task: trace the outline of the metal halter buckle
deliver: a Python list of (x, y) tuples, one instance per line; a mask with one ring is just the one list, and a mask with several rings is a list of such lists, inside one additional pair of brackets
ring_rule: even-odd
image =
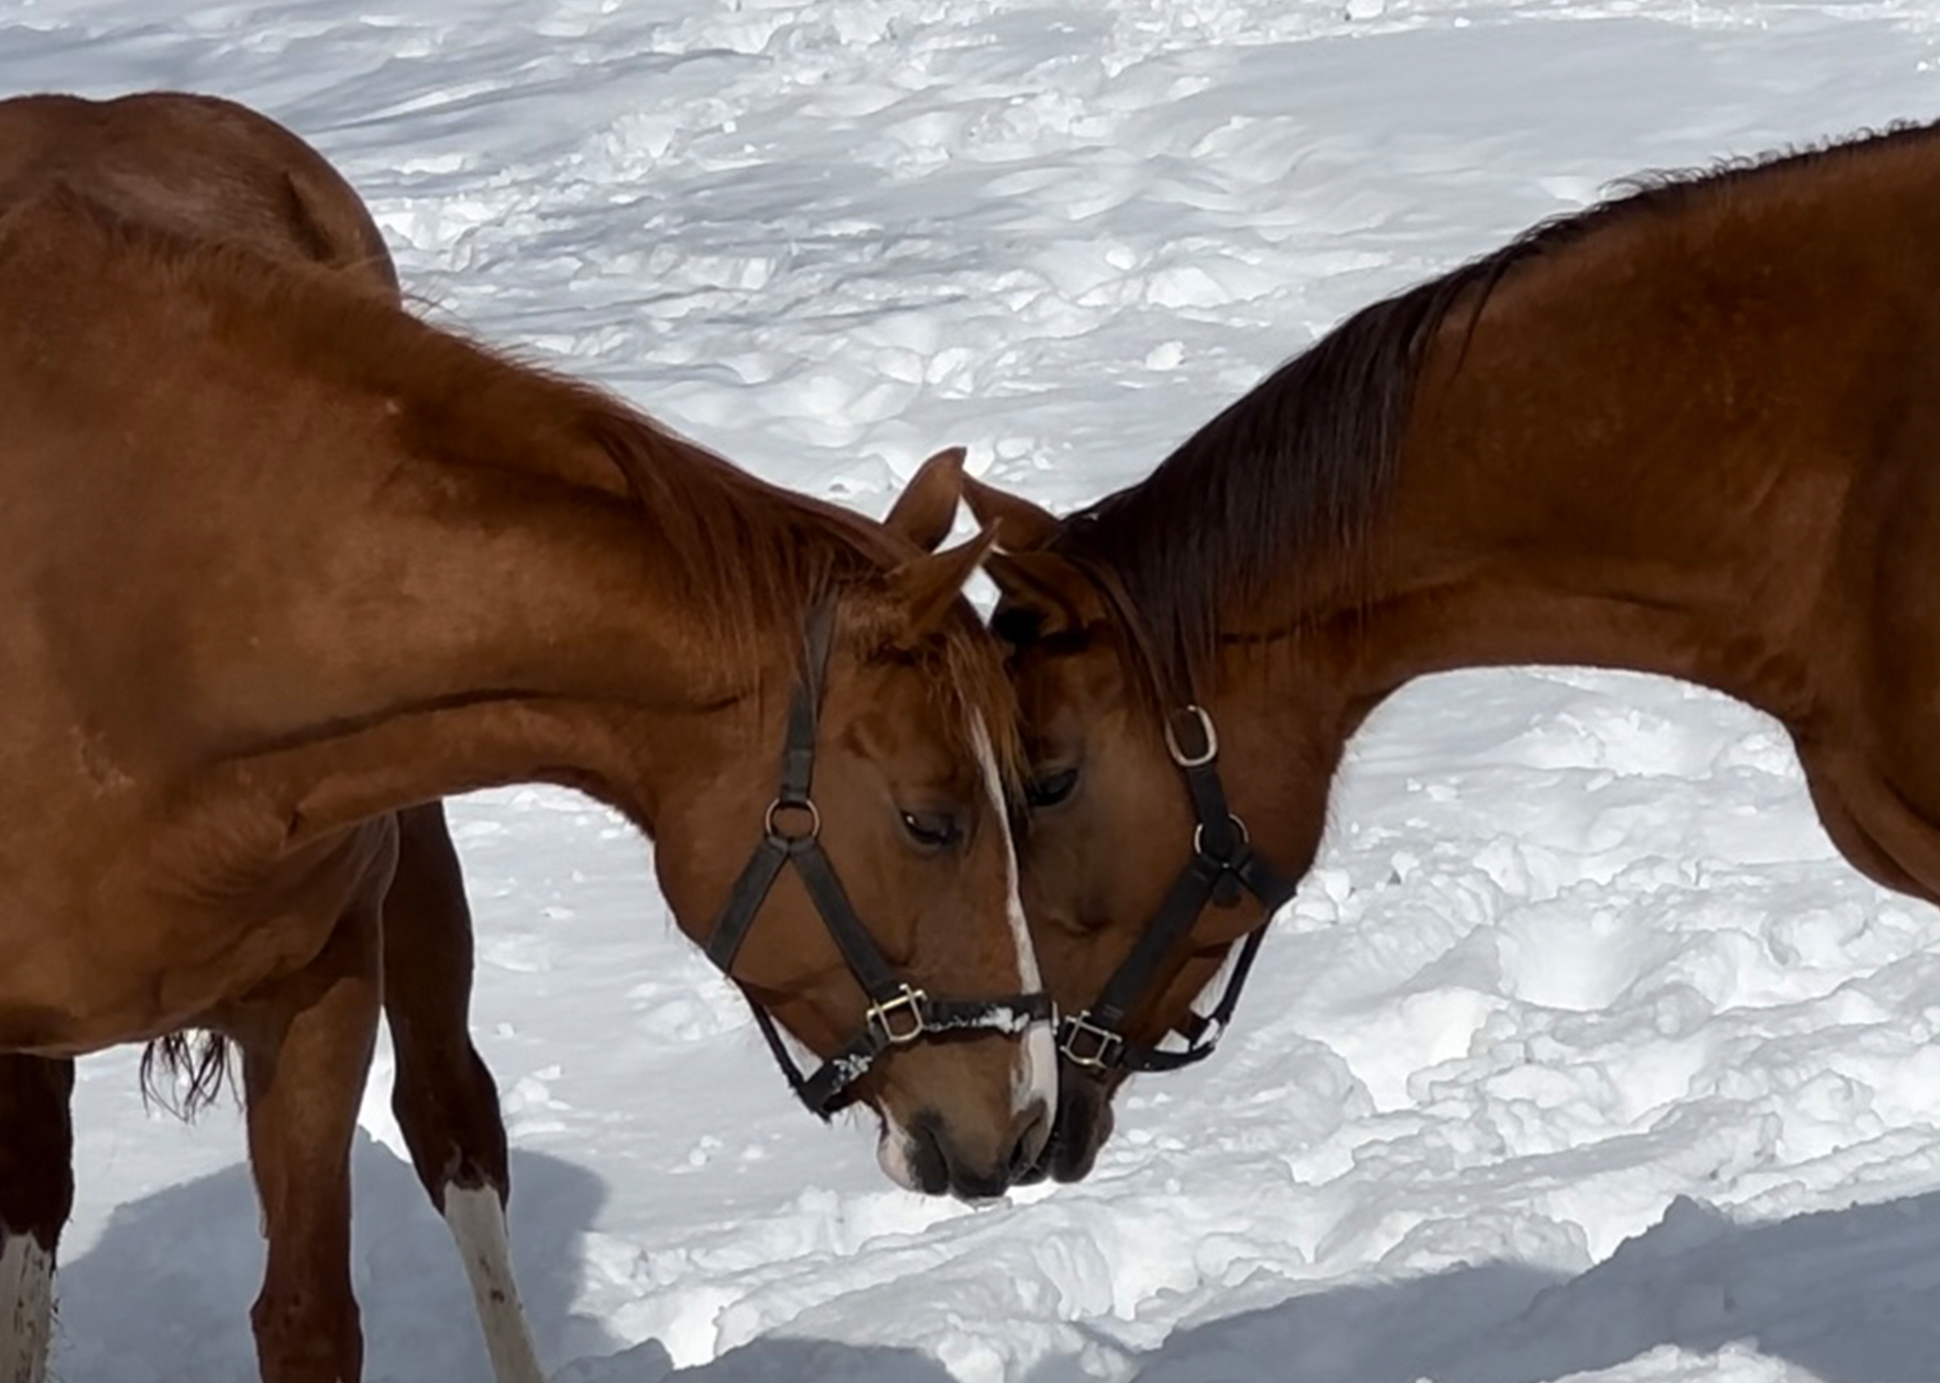
[[(1088, 1012), (1066, 1016), (1060, 1027), (1058, 1049), (1067, 1060), (1082, 1068), (1102, 1070), (1116, 1061), (1124, 1045), (1124, 1036), (1090, 1021)], [(1089, 1055), (1079, 1050), (1079, 1040), (1089, 1037), (1094, 1045)]]
[[(785, 844), (793, 844), (818, 838), (822, 824), (819, 811), (812, 800), (805, 799), (799, 802), (787, 802), (778, 797), (768, 806), (764, 820), (764, 828), (767, 838)], [(779, 829), (777, 818), (782, 811), (796, 811), (808, 813), (808, 830), (798, 834), (789, 834)]]
[(1188, 755), (1181, 746), (1175, 730), (1172, 717), (1165, 718), (1162, 725), (1165, 742), (1170, 755), (1177, 765), (1185, 769), (1201, 767), (1213, 762), (1218, 757), (1219, 743), (1216, 729), (1208, 713), (1196, 704), (1189, 704), (1179, 712), (1180, 716), (1191, 717), (1197, 720), (1204, 745), (1203, 751), (1196, 755)]
[[(926, 1025), (921, 1006), (928, 1001), (924, 991), (905, 984), (896, 996), (871, 1006), (867, 1011), (866, 1022), (877, 1030), (887, 1044), (899, 1045), (914, 1041), (925, 1033)], [(903, 1011), (910, 1026), (901, 1030), (896, 1029), (893, 1015)]]

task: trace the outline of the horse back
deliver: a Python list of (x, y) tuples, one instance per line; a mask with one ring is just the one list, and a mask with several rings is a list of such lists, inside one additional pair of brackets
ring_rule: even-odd
[(58, 189), (91, 201), (114, 216), (194, 240), (234, 242), (278, 259), (296, 252), (318, 264), (354, 271), (395, 298), (398, 278), (380, 232), (356, 192), (315, 149), (276, 122), (228, 100), (184, 93), (155, 92), (100, 101), (65, 95), (36, 95), (0, 100), (0, 213)]

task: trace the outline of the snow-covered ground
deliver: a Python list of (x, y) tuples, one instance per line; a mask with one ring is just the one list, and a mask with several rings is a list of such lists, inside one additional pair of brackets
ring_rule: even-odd
[[(477, 1030), (502, 1084), (515, 1147), (514, 1246), (543, 1356), (573, 1383), (1088, 1383), (1540, 1383), (1937, 1382), (1940, 1351), (1940, 915), (1867, 886), (1831, 855), (1782, 736), (1746, 710), (1664, 681), (1550, 670), (1442, 677), (1399, 696), (1355, 744), (1325, 859), (1268, 945), (1234, 1037), (1206, 1068), (1136, 1085), (1094, 1178), (977, 1210), (892, 1189), (859, 1128), (818, 1129), (792, 1102), (739, 1004), (669, 926), (639, 843), (586, 801), (552, 791), (506, 791), (461, 802), (455, 814), (481, 923)], [(1609, 179), (1940, 112), (1940, 12), (1921, 0), (423, 0), (0, 0), (0, 91), (198, 87), (258, 104), (319, 144), (368, 196), (425, 311), (597, 377), (764, 475), (877, 512), (921, 455), (961, 441), (979, 470), (1061, 508), (1141, 476), (1182, 434), (1349, 310), (1590, 200)], [(66, 1250), (55, 1368), (66, 1383), (228, 1383), (253, 1376), (246, 1317), (261, 1259), (236, 1118), (221, 1108), (191, 1129), (142, 1113), (128, 1053), (84, 1062), (79, 1098), (81, 1200)], [(475, 1383), (487, 1376), (462, 1274), (388, 1119), (388, 1065), (377, 1072), (357, 1159), (356, 1267), (374, 1380)]]

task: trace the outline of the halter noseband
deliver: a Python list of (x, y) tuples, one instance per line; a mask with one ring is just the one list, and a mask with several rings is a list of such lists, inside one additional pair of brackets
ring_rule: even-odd
[[(1297, 884), (1284, 878), (1254, 852), (1244, 823), (1230, 810), (1217, 768), (1219, 741), (1210, 715), (1198, 705), (1187, 705), (1178, 717), (1196, 739), (1191, 748), (1183, 743), (1171, 719), (1163, 727), (1168, 753), (1183, 775), (1195, 815), (1193, 857), (1173, 883), (1133, 949), (1089, 1009), (1063, 1019), (1058, 1032), (1058, 1050), (1071, 1064), (1100, 1074), (1115, 1067), (1137, 1072), (1176, 1070), (1204, 1059), (1214, 1050), (1231, 1017), (1273, 912), (1293, 896)], [(1265, 906), (1267, 917), (1244, 939), (1220, 1000), (1209, 1015), (1190, 1012), (1174, 1027), (1189, 1043), (1180, 1051), (1131, 1043), (1122, 1030), (1130, 1009), (1151, 987), (1160, 964), (1190, 930), (1207, 903), (1232, 908), (1246, 890)]]
[(826, 1120), (886, 1050), (938, 1033), (981, 1029), (1021, 1035), (1032, 1023), (1053, 1021), (1050, 996), (1042, 991), (983, 1000), (937, 999), (897, 978), (859, 918), (819, 841), (822, 819), (811, 795), (820, 701), (832, 639), (834, 606), (824, 601), (809, 618), (804, 675), (790, 703), (779, 791), (765, 815), (763, 837), (735, 882), (713, 928), (705, 953), (731, 979), (730, 967), (783, 866), (792, 862), (838, 949), (869, 1000), (863, 1031), (806, 1077), (785, 1047), (772, 1014), (754, 1003), (754, 1018), (795, 1093), (812, 1113)]

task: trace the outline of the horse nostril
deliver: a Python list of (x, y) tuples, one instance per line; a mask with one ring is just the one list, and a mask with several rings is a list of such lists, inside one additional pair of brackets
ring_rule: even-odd
[(1044, 1100), (1034, 1100), (1018, 1117), (1013, 1126), (1013, 1136), (1007, 1165), (1008, 1179), (1014, 1184), (1024, 1180), (1038, 1163), (1050, 1133), (1050, 1111)]

